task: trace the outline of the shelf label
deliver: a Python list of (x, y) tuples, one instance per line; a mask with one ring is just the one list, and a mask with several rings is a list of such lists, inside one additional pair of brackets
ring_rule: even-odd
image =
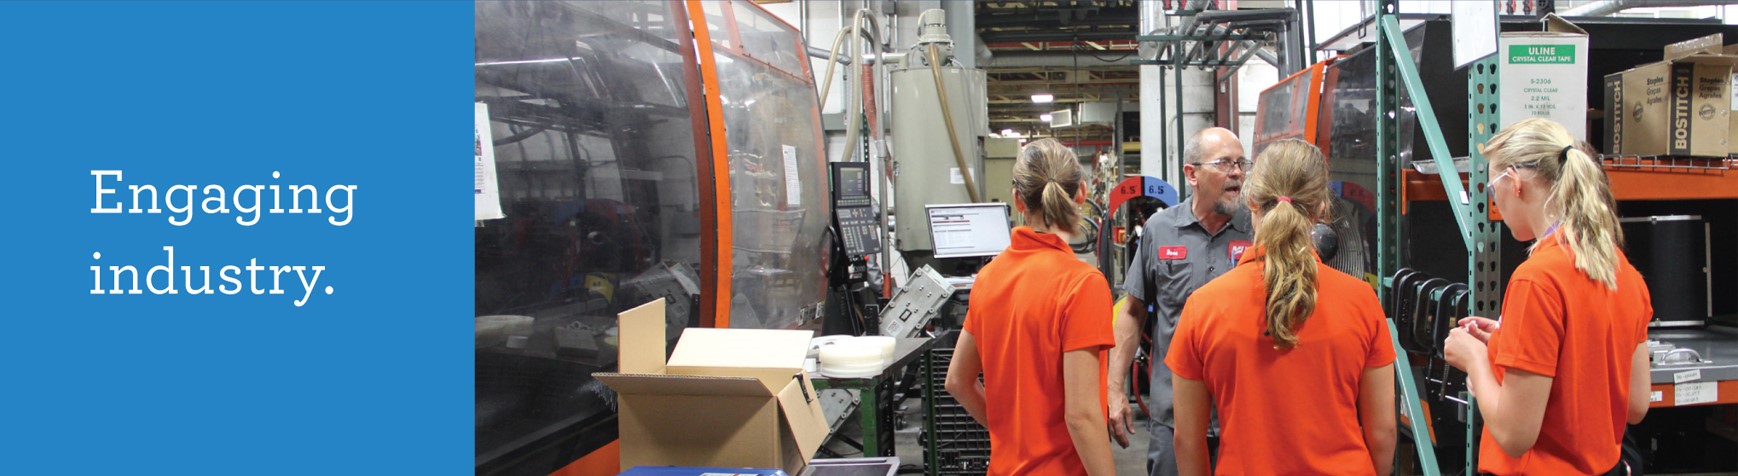
[(1689, 382), (1693, 382), (1701, 379), (1701, 374), (1699, 369), (1695, 370), (1691, 370), (1674, 373), (1674, 384), (1681, 384)]
[(1663, 391), (1651, 391), (1649, 403), (1659, 402), (1663, 401)]
[(1678, 384), (1674, 386), (1674, 406), (1680, 406), (1714, 402), (1718, 400), (1718, 387), (1717, 382), (1703, 382), (1699, 383)]

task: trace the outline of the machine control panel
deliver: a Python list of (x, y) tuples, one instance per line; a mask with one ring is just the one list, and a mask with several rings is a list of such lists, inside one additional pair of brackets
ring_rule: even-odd
[(836, 162), (829, 164), (832, 182), (832, 194), (836, 224), (839, 231), (839, 237), (847, 255), (853, 259), (877, 253), (882, 249), (879, 219), (869, 192), (870, 175), (868, 162)]
[(878, 219), (872, 207), (852, 207), (848, 208), (837, 208), (836, 211), (841, 238), (847, 253), (853, 257), (873, 254), (879, 252), (881, 248), (879, 235), (876, 231), (878, 227)]

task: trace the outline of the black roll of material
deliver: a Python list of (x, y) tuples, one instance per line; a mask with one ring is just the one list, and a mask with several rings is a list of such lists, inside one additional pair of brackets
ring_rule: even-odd
[(1652, 298), (1655, 320), (1661, 322), (1704, 323), (1708, 315), (1707, 237), (1703, 218), (1697, 216), (1657, 216), (1641, 218), (1625, 218), (1622, 223), (1627, 243), (1627, 256), (1647, 282)]

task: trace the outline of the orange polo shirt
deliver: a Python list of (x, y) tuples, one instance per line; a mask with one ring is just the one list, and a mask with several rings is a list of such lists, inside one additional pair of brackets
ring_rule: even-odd
[(1280, 351), (1266, 335), (1265, 286), (1262, 276), (1264, 250), (1258, 248), (1246, 253), (1237, 267), (1197, 290), (1185, 305), (1166, 362), (1177, 376), (1206, 383), (1222, 426), (1217, 474), (1376, 474), (1359, 422), (1358, 393), (1365, 369), (1392, 364), (1396, 356), (1380, 302), (1369, 284), (1317, 261), (1317, 303), (1313, 313), (1295, 330), (1298, 340), (1294, 348)]
[(1014, 229), (1010, 246), (981, 270), (973, 288), (963, 329), (974, 336), (982, 359), (987, 407), (987, 425), (991, 439), (990, 475), (1085, 475), (1085, 468), (1071, 440), (1064, 417), (1063, 352), (1090, 348), (1099, 354), (1098, 407), (1105, 408), (1106, 350), (1114, 344), (1111, 295), (1108, 283), (1097, 269), (1077, 259), (1068, 245), (1055, 235), (1038, 233), (1024, 226)]
[(1537, 442), (1517, 459), (1503, 452), (1487, 429), (1480, 440), (1479, 471), (1497, 474), (1600, 474), (1615, 466), (1620, 456), (1620, 445), (1627, 418), (1632, 354), (1647, 337), (1647, 323), (1653, 316), (1649, 292), (1643, 279), (1620, 250), (1615, 292), (1575, 269), (1572, 251), (1549, 235), (1512, 274), (1505, 295), (1500, 327), (1489, 339), (1488, 352), (1499, 384), (1509, 369), (1519, 369), (1554, 378)]

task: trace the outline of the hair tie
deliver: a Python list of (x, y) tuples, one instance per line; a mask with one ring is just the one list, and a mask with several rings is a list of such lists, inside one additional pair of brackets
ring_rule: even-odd
[(1573, 145), (1569, 145), (1562, 148), (1559, 154), (1559, 164), (1565, 164), (1568, 158), (1567, 154), (1570, 150), (1575, 148)]
[(1277, 202), (1289, 204), (1293, 203), (1291, 197), (1287, 196), (1281, 196), (1277, 198)]

